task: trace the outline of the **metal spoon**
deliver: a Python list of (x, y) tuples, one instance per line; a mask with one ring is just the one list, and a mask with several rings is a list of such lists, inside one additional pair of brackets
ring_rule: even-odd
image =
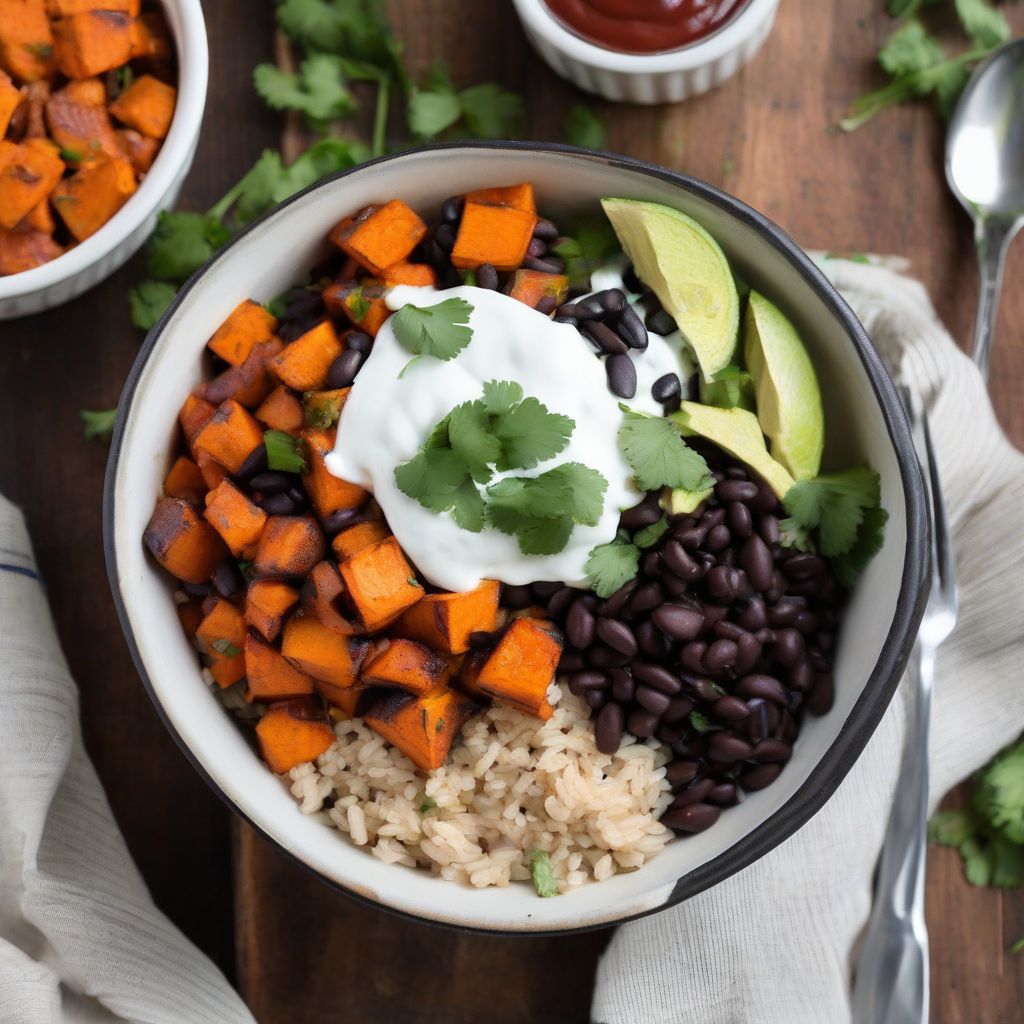
[(962, 94), (948, 130), (945, 167), (948, 185), (974, 220), (981, 289), (971, 357), (987, 379), (1005, 256), (1009, 244), (1024, 222), (1024, 39), (1017, 39), (1001, 47), (977, 68)]

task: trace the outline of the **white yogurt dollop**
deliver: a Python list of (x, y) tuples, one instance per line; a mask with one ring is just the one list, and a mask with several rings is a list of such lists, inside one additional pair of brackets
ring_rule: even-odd
[[(585, 564), (593, 547), (614, 539), (620, 512), (640, 500), (630, 470), (619, 450), (617, 435), (622, 419), (618, 398), (609, 391), (603, 362), (572, 325), (558, 324), (519, 301), (498, 292), (467, 286), (443, 290), (403, 286), (391, 290), (386, 301), (393, 310), (409, 304), (425, 308), (450, 297), (464, 298), (472, 307), (472, 342), (454, 359), (419, 358), (400, 376), (412, 357), (396, 338), (390, 320), (383, 325), (354, 384), (339, 421), (336, 448), (325, 460), (330, 472), (373, 492), (398, 542), (422, 574), (436, 587), (454, 591), (470, 590), (485, 578), (518, 585), (540, 580), (559, 580), (578, 587), (586, 584)], [(576, 425), (565, 451), (532, 470), (514, 470), (513, 475), (536, 475), (565, 462), (577, 461), (600, 472), (608, 482), (601, 518), (595, 527), (575, 526), (565, 550), (551, 556), (522, 555), (515, 537), (487, 528), (476, 534), (460, 528), (448, 513), (437, 515), (397, 489), (393, 470), (416, 455), (431, 429), (459, 403), (480, 398), (485, 381), (512, 380), (554, 412), (571, 417)], [(660, 416), (662, 410), (650, 395), (650, 384), (663, 373), (680, 372), (680, 358), (664, 340), (653, 334), (647, 351), (633, 354), (638, 370), (637, 396), (628, 405)]]

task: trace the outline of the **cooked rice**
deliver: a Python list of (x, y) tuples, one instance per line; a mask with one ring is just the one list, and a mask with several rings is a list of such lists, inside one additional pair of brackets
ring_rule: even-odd
[(314, 764), (308, 762), (290, 771), (291, 791), (306, 814), (317, 814), (382, 861), (426, 868), (445, 878), (483, 887), (530, 879), (528, 860), (531, 850), (547, 851), (560, 892), (640, 866), (660, 851), (673, 834), (656, 819), (672, 799), (665, 775), (666, 753), (654, 743), (626, 742), (613, 756), (600, 753), (596, 747), (586, 705), (553, 684), (548, 697), (557, 707), (547, 723), (497, 704), (466, 724), (447, 764), (428, 776), (358, 719), (343, 720), (335, 725), (336, 741)]

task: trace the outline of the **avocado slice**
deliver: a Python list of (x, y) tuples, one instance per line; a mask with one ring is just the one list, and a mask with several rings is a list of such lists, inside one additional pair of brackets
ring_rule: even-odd
[(602, 206), (637, 274), (654, 292), (665, 309), (676, 321), (683, 336), (693, 349), (704, 378), (709, 381), (732, 361), (737, 345), (739, 326), (739, 299), (732, 272), (724, 253), (712, 236), (695, 220), (675, 209), (655, 203), (616, 198), (604, 198)]
[(677, 412), (670, 417), (680, 428), (684, 435), (698, 435), (707, 439), (744, 463), (767, 483), (781, 500), (796, 482), (786, 468), (774, 459), (767, 450), (759, 421), (753, 413), (740, 408), (722, 409), (685, 400)]
[(661, 508), (668, 515), (673, 516), (690, 514), (704, 501), (711, 497), (714, 491), (713, 486), (705, 489), (695, 491), (684, 488), (674, 488), (664, 493), (660, 501)]
[(812, 362), (794, 326), (776, 306), (758, 292), (750, 291), (744, 325), (744, 359), (754, 382), (758, 418), (764, 433), (770, 440), (771, 455), (798, 480), (811, 479), (819, 473), (823, 451), (825, 427), (822, 400), (818, 381)]

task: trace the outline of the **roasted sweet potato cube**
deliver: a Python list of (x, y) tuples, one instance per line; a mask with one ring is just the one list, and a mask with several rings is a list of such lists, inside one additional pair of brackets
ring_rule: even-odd
[(361, 685), (399, 688), (416, 695), (426, 694), (448, 680), (451, 670), (451, 660), (414, 641), (397, 638), (385, 642), (383, 647), (364, 663), (361, 674)]
[(459, 269), (475, 269), (486, 262), (500, 271), (513, 271), (523, 262), (538, 219), (532, 214), (507, 206), (498, 206), (475, 202), (466, 202), (452, 253), (452, 264)]
[(359, 716), (365, 713), (379, 697), (380, 691), (364, 688), (358, 685), (350, 687), (341, 687), (319, 680), (315, 680), (314, 685), (318, 693), (334, 708), (339, 709), (342, 714), (333, 716), (337, 720)]
[(128, 159), (137, 175), (141, 178), (150, 170), (160, 148), (160, 141), (146, 136), (132, 129), (117, 129), (115, 133), (115, 138), (121, 154)]
[(43, 0), (0, 0), (0, 66), (17, 81), (26, 83), (53, 78), (56, 70), (54, 60), (54, 40)]
[(374, 337), (391, 313), (385, 301), (386, 286), (383, 281), (376, 279), (367, 279), (361, 282), (350, 280), (337, 280), (323, 290), (323, 299), (328, 312), (333, 316), (345, 316), (353, 325)]
[(243, 614), (229, 602), (221, 598), (215, 598), (210, 609), (197, 629), (196, 640), (208, 660), (210, 672), (221, 687), (227, 687), (244, 677), (246, 670), (244, 652), (246, 632)]
[(478, 706), (467, 697), (442, 686), (422, 696), (401, 692), (389, 693), (382, 696), (364, 716), (365, 723), (403, 753), (422, 771), (435, 771), (445, 762), (466, 721), (478, 710)]
[(568, 297), (569, 278), (565, 275), (545, 273), (526, 269), (519, 269), (514, 274), (507, 288), (509, 296), (535, 309), (543, 299), (553, 300), (556, 305), (561, 305)]
[(463, 653), (469, 649), (471, 634), (475, 632), (490, 632), (496, 629), (500, 588), (499, 582), (485, 580), (470, 592), (430, 594), (406, 611), (395, 625), (395, 634), (417, 641), (433, 649), (453, 654)]
[(207, 490), (204, 478), (197, 465), (194, 461), (186, 456), (179, 456), (172, 465), (163, 483), (163, 492), (165, 496), (185, 499), (197, 505), (202, 503)]
[(206, 505), (204, 516), (220, 535), (236, 558), (252, 559), (268, 517), (266, 513), (251, 501), (229, 478), (225, 478), (216, 488), (208, 492), (205, 499)]
[(369, 642), (365, 639), (347, 636), (325, 626), (318, 618), (300, 611), (292, 616), (285, 625), (282, 638), (281, 653), (302, 671), (316, 679), (344, 688), (356, 685), (360, 667), (369, 647)]
[(547, 690), (554, 676), (562, 651), (562, 641), (548, 624), (525, 618), (514, 620), (482, 666), (476, 681), (479, 692), (526, 713), (545, 719), (551, 716), (552, 710), (546, 699)]
[(12, 117), (22, 100), (21, 92), (14, 84), (10, 77), (4, 72), (0, 70), (0, 140), (6, 133)]
[(130, 60), (132, 19), (126, 12), (111, 10), (92, 10), (60, 18), (52, 22), (54, 55), (59, 71), (68, 78), (79, 79), (92, 77), (126, 64)]
[(144, 535), (144, 543), (157, 561), (175, 577), (186, 582), (198, 584), (209, 580), (215, 567), (227, 554), (226, 546), (213, 528), (202, 519), (198, 510), (186, 500), (179, 498), (159, 498)]
[(297, 590), (282, 581), (272, 580), (254, 580), (248, 587), (246, 595), (245, 620), (248, 625), (257, 630), (268, 642), (275, 642), (282, 629), (285, 617), (298, 602), (299, 594)]
[(32, 229), (24, 230), (20, 229), (0, 234), (0, 276), (19, 273), (42, 265), (60, 256), (65, 250), (47, 233)]
[(400, 200), (392, 200), (382, 206), (367, 208), (354, 218), (343, 221), (330, 232), (330, 240), (372, 274), (378, 275), (388, 267), (405, 259), (426, 234), (426, 225), (413, 210)]
[(46, 99), (45, 114), (50, 137), (61, 149), (64, 158), (74, 167), (103, 156), (120, 157), (124, 155), (116, 136), (105, 105), (106, 96), (103, 84), (99, 79), (88, 79), (69, 83)]
[(303, 397), (304, 420), (306, 426), (319, 430), (327, 430), (336, 425), (346, 401), (351, 391), (350, 387), (345, 388), (311, 391), (306, 392)]
[(212, 490), (219, 486), (229, 475), (227, 469), (206, 452), (202, 450), (195, 452), (195, 460), (208, 490)]
[(70, 232), (79, 242), (91, 236), (110, 220), (137, 190), (137, 183), (132, 165), (120, 156), (87, 163), (72, 176), (62, 181), (52, 193), (53, 204)]
[(325, 319), (287, 346), (273, 361), (274, 372), (282, 383), (298, 391), (308, 391), (323, 387), (326, 381), (328, 371), (333, 361), (343, 353), (344, 349), (330, 320)]
[(122, 123), (152, 138), (162, 139), (166, 137), (172, 121), (176, 102), (176, 88), (151, 75), (145, 74), (135, 79), (110, 105), (110, 113)]
[(29, 138), (19, 145), (0, 139), (0, 230), (10, 230), (26, 217), (38, 203), (51, 193), (60, 181), (64, 166), (56, 147), (44, 138)]
[(270, 362), (283, 348), (283, 344), (277, 337), (254, 345), (243, 363), (237, 366), (230, 366), (204, 385), (201, 390), (202, 395), (214, 405), (218, 405), (229, 398), (233, 398), (246, 408), (254, 409), (264, 400), (276, 384), (267, 369)]
[(179, 413), (179, 419), (187, 444), (191, 448), (198, 433), (210, 422), (216, 411), (216, 407), (212, 404), (194, 394), (190, 394), (186, 399)]
[(237, 400), (229, 399), (219, 406), (210, 420), (195, 436), (192, 446), (195, 452), (205, 452), (227, 469), (229, 473), (236, 474), (264, 443), (263, 431), (251, 414)]
[(298, 697), (314, 693), (313, 683), (310, 677), (297, 669), (278, 651), (250, 631), (245, 638), (244, 652), (246, 677), (248, 689), (253, 699), (270, 702)]
[(276, 774), (283, 774), (300, 764), (314, 760), (326, 751), (334, 741), (334, 734), (321, 701), (317, 698), (300, 698), (271, 706), (256, 725), (256, 732), (261, 754), (270, 769)]
[(535, 214), (536, 210), (533, 186), (528, 182), (515, 185), (476, 190), (466, 194), (465, 198), (466, 202), (471, 202), (510, 207), (531, 214)]
[(311, 515), (270, 516), (263, 529), (254, 560), (253, 571), (258, 578), (294, 578), (306, 576), (323, 557), (325, 550), (325, 542), (322, 530), (316, 519)]
[(208, 347), (213, 353), (232, 365), (239, 366), (245, 362), (255, 345), (269, 340), (274, 334), (277, 328), (277, 320), (263, 306), (247, 298), (238, 305), (216, 331), (208, 343)]
[(303, 585), (302, 592), (303, 606), (308, 614), (315, 615), (325, 626), (345, 635), (352, 635), (361, 631), (340, 609), (340, 599), (346, 589), (335, 562), (328, 560), (324, 560), (317, 564), (310, 573)]
[(388, 526), (381, 520), (373, 520), (359, 523), (340, 531), (332, 540), (332, 548), (339, 562), (351, 557), (368, 546), (380, 542), (391, 535)]
[(32, 230), (52, 235), (56, 228), (56, 224), (48, 200), (43, 200), (32, 209), (14, 230), (17, 231)]
[(385, 269), (382, 275), (385, 285), (389, 288), (401, 285), (418, 286), (431, 286), (436, 285), (437, 281), (436, 273), (433, 268), (426, 264), (411, 263), (403, 260)]
[(325, 430), (304, 429), (301, 436), (305, 439), (309, 458), (309, 472), (303, 476), (303, 482), (318, 514), (324, 519), (340, 509), (359, 508), (366, 500), (369, 494), (364, 488), (341, 479), (329, 472), (325, 459), (333, 449), (336, 435), (336, 428)]
[(196, 633), (204, 617), (200, 601), (192, 599), (176, 605), (178, 617), (184, 631), (191, 641), (195, 644)]
[(339, 569), (346, 586), (347, 597), (359, 615), (365, 628), (371, 632), (382, 627), (423, 598), (424, 592), (395, 538), (391, 537), (360, 551), (339, 565)]
[(295, 435), (301, 431), (304, 425), (304, 409), (301, 400), (284, 385), (280, 385), (273, 390), (256, 410), (254, 416), (268, 428), (282, 431)]
[(147, 11), (135, 18), (131, 27), (131, 59), (145, 61), (152, 65), (162, 64), (171, 58), (171, 45), (170, 36), (163, 14), (158, 11)]

